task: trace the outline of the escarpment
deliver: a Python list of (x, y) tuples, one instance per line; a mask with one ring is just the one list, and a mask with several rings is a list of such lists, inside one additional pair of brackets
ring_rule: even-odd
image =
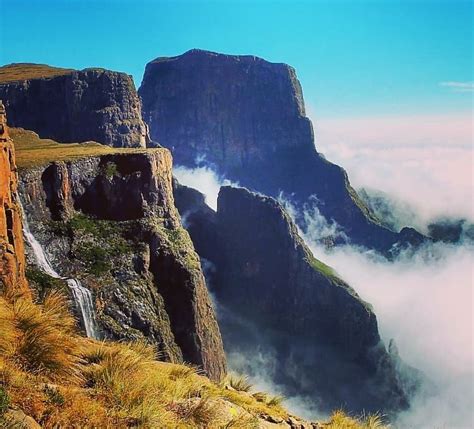
[(86, 69), (81, 71), (55, 68), (36, 64), (12, 64), (0, 68), (0, 99), (3, 99), (9, 114), (10, 126), (24, 128), (35, 131), (43, 138), (50, 138), (60, 142), (77, 142), (94, 141), (114, 147), (144, 147), (150, 143), (147, 127), (141, 117), (141, 105), (131, 77), (124, 73), (95, 68)]
[[(328, 161), (316, 151), (311, 121), (306, 116), (302, 90), (294, 69), (286, 64), (271, 63), (257, 57), (225, 55), (193, 49), (180, 56), (156, 59), (147, 64), (142, 84), (139, 90), (143, 103), (143, 115), (150, 128), (151, 137), (172, 150), (176, 164), (193, 167), (203, 163), (212, 166), (219, 174), (248, 188), (276, 198), (282, 193), (296, 205), (300, 212), (315, 205), (327, 220), (337, 222), (353, 243), (376, 249), (388, 254), (394, 244), (416, 244), (424, 238), (415, 231), (407, 229), (398, 234), (382, 226), (350, 185), (346, 172), (340, 167)], [(303, 216), (297, 220), (303, 225)]]
[(222, 187), (219, 196), (217, 213), (207, 207), (197, 191), (175, 184), (175, 198), (199, 254), (213, 265), (209, 273), (210, 284), (218, 302), (218, 317), (230, 361), (239, 368), (250, 373), (254, 370), (253, 357), (258, 356), (265, 362), (263, 371), (289, 396), (296, 395), (310, 398), (311, 402), (322, 410), (340, 407), (355, 412), (382, 410), (387, 413), (407, 407), (409, 392), (397, 371), (396, 363), (386, 350), (380, 338), (375, 314), (367, 303), (329, 267), (316, 259), (299, 236), (295, 225), (279, 203), (272, 199), (240, 188)]
[(23, 237), (22, 233), (21, 210), (18, 200), (17, 189), (18, 183), (13, 142), (9, 136), (5, 108), (0, 99), (0, 287), (3, 291), (24, 293), (29, 294), (25, 276), (25, 261)]
[[(188, 362), (199, 366), (215, 381), (225, 374), (226, 366), (220, 333), (208, 293), (198, 257), (188, 234), (182, 227), (173, 199), (171, 170), (172, 166), (171, 154), (167, 149), (125, 150), (107, 154), (73, 157), (72, 147), (79, 151), (79, 145), (62, 145), (71, 149), (71, 160), (45, 162), (40, 165), (29, 165), (20, 169), (20, 194), (31, 231), (44, 248), (53, 266), (63, 277), (75, 277), (92, 292), (99, 326), (106, 338), (132, 340), (143, 339), (155, 345), (161, 358), (173, 362)], [(28, 274), (32, 284), (39, 289), (58, 287), (55, 283), (47, 280), (34, 264), (34, 259), (30, 253), (30, 266)], [(24, 160), (29, 152), (25, 149), (27, 153), (19, 152)], [(17, 134), (19, 141), (25, 132)]]

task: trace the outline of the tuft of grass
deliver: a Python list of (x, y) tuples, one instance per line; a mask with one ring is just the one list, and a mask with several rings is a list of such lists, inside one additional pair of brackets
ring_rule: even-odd
[(20, 298), (13, 302), (10, 308), (17, 332), (17, 337), (15, 343), (14, 356), (24, 367), (34, 372), (46, 372), (52, 377), (65, 377), (74, 378), (78, 377), (78, 366), (80, 361), (78, 345), (75, 335), (75, 320), (69, 312), (66, 298), (58, 292), (52, 292), (45, 297), (43, 304), (39, 305), (35, 304), (29, 299)]
[(248, 392), (252, 389), (252, 385), (249, 381), (248, 377), (244, 375), (230, 374), (226, 378), (225, 382), (231, 387), (237, 391), (244, 392)]
[(336, 410), (331, 416), (329, 422), (323, 424), (324, 429), (388, 429), (389, 427), (384, 424), (381, 416), (377, 414), (364, 416), (357, 418), (349, 417), (345, 412), (341, 410)]

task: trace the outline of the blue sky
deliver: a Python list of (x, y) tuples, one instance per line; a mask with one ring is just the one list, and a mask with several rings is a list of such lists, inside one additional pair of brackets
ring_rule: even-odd
[(0, 63), (23, 62), (36, 62), (75, 68), (98, 66), (126, 72), (134, 76), (135, 84), (139, 86), (146, 62), (158, 56), (176, 55), (194, 47), (232, 54), (254, 54), (272, 61), (289, 63), (297, 69), (309, 108), (314, 116), (331, 118), (379, 115), (409, 115), (466, 112), (472, 108), (472, 89), (440, 85), (441, 82), (472, 82), (472, 3), (458, 0), (432, 1), (385, 0), (373, 1), (223, 1), (83, 0), (0, 0)]

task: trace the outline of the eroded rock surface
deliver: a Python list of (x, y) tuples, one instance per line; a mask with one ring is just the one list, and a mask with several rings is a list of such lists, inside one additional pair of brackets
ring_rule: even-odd
[[(41, 77), (31, 72), (42, 66), (26, 64), (14, 67), (20, 80), (2, 82), (0, 72), (0, 99), (4, 100), (9, 116), (10, 126), (23, 128), (35, 131), (43, 138), (49, 138), (61, 142), (75, 142), (94, 141), (116, 147), (144, 147), (150, 143), (147, 127), (141, 117), (141, 105), (132, 78), (124, 73), (95, 68), (66, 71), (59, 75)], [(1, 69), (7, 69), (13, 66), (5, 66)]]

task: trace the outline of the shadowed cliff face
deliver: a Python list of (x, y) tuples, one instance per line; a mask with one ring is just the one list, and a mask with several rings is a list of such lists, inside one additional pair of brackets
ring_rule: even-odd
[[(200, 366), (212, 378), (218, 381), (225, 373), (225, 359), (219, 330), (206, 287), (199, 260), (188, 234), (182, 227), (172, 194), (171, 155), (167, 149), (151, 149), (146, 152), (93, 156), (68, 162), (56, 162), (20, 170), (20, 190), (24, 207), (32, 232), (42, 244), (53, 265), (62, 276), (78, 278), (93, 293), (99, 325), (106, 337), (127, 340), (146, 339), (155, 344), (161, 357), (174, 362), (188, 362)], [(39, 275), (32, 266), (32, 279), (37, 280)]]
[(351, 187), (344, 170), (324, 159), (315, 149), (311, 122), (305, 115), (302, 91), (293, 68), (287, 65), (271, 63), (256, 57), (223, 55), (199, 50), (192, 50), (180, 56), (169, 58), (158, 58), (147, 65), (139, 93), (143, 102), (144, 119), (150, 125), (151, 137), (172, 150), (176, 164), (193, 167), (203, 162), (211, 165), (222, 175), (247, 187), (272, 196), (278, 196), (282, 191), (301, 210), (316, 200), (318, 208), (327, 219), (333, 219), (340, 224), (353, 242), (387, 253), (394, 243), (416, 243), (424, 239), (413, 231), (397, 234), (381, 226)]
[(13, 143), (9, 136), (5, 110), (3, 103), (0, 100), (0, 280), (0, 288), (10, 292), (14, 291), (29, 294), (28, 288), (25, 277), (25, 260), (20, 207), (18, 203), (17, 188), (18, 182), (15, 161), (15, 155)]
[[(27, 65), (14, 67), (18, 81), (5, 81), (7, 73), (0, 73), (0, 98), (4, 100), (9, 116), (10, 126), (21, 127), (37, 132), (42, 138), (49, 138), (62, 142), (75, 142), (94, 141), (116, 147), (144, 147), (149, 143), (148, 130), (141, 117), (141, 106), (131, 77), (125, 74), (101, 69), (87, 69), (80, 71), (64, 71), (59, 75), (40, 77), (41, 73), (36, 73), (29, 78), (33, 71), (39, 68)], [(9, 70), (13, 66), (4, 66), (0, 71)]]
[[(388, 413), (407, 407), (410, 388), (397, 372), (398, 359), (389, 354), (380, 340), (376, 318), (370, 306), (361, 300), (352, 288), (339, 278), (332, 269), (315, 259), (300, 237), (295, 226), (280, 204), (271, 198), (255, 194), (240, 188), (222, 187), (219, 196), (217, 213), (209, 209), (197, 191), (175, 184), (175, 195), (178, 208), (182, 214), (199, 254), (214, 264), (216, 270), (210, 274), (210, 283), (220, 305), (219, 317), (227, 352), (231, 355), (255, 356), (262, 352), (274, 355), (276, 371), (270, 375), (273, 381), (282, 387), (287, 395), (307, 396), (321, 411), (341, 407), (354, 412), (383, 410)], [(252, 373), (251, 363), (245, 369)]]

